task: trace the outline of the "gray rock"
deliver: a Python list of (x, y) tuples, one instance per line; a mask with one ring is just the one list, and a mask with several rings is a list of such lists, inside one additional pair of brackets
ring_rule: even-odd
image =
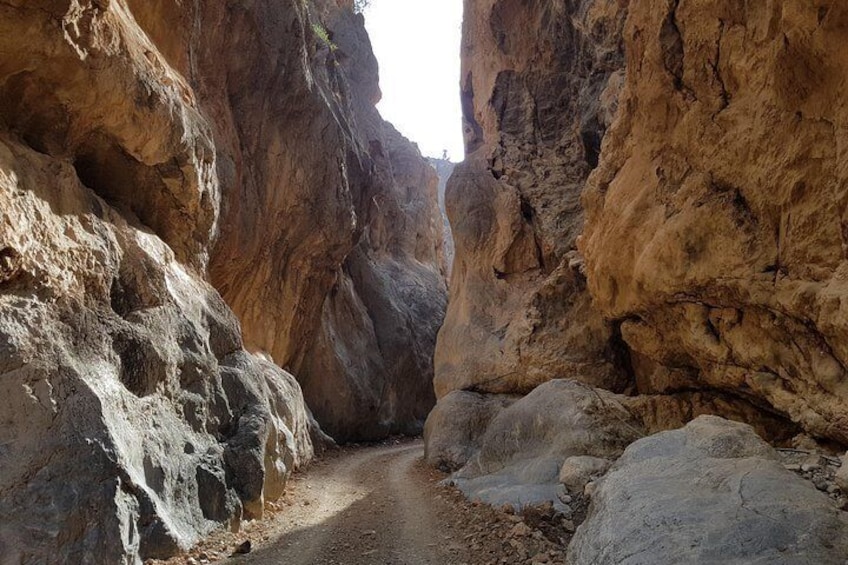
[(633, 441), (641, 435), (639, 425), (613, 394), (592, 388), (575, 381), (554, 380), (541, 385), (526, 396), (499, 411), (492, 419), (479, 442), (480, 448), (464, 467), (455, 473), (453, 481), (467, 496), (497, 506), (510, 504), (517, 508), (551, 502), (556, 506), (564, 506), (557, 495), (561, 466), (568, 457), (584, 455), (602, 458), (615, 458)]
[(834, 479), (837, 486), (844, 492), (848, 492), (848, 453), (842, 459), (842, 463), (840, 468), (837, 471)]
[(278, 496), (289, 472), (312, 457), (307, 418), (300, 389), (291, 375), (243, 350), (238, 323), (213, 287), (177, 261), (172, 249), (159, 238), (135, 226), (79, 182), (70, 164), (39, 153), (0, 133), (0, 233), (17, 248), (25, 249), (17, 279), (0, 287), (0, 502), (0, 554), (4, 563), (136, 563), (145, 558), (168, 558), (220, 525), (238, 526), (243, 507), (256, 516), (264, 500)]
[(587, 484), (605, 473), (612, 466), (612, 461), (606, 459), (588, 456), (574, 456), (565, 460), (560, 470), (559, 477), (559, 481), (564, 485), (572, 492), (582, 492)]
[(515, 401), (517, 397), (505, 395), (488, 395), (466, 391), (455, 391), (442, 398), (428, 416), (424, 429), (425, 449), (425, 458), (428, 464), (439, 468), (447, 472), (455, 471), (464, 466), (479, 449), (484, 434), (492, 419), (501, 411)]
[(607, 475), (598, 482), (587, 519), (578, 529), (569, 549), (568, 562), (576, 565), (606, 563), (633, 565), (759, 563), (764, 564), (843, 563), (848, 553), (848, 519), (833, 506), (827, 497), (778, 463), (777, 454), (746, 425), (704, 415), (682, 429), (658, 434), (638, 441), (629, 447)]

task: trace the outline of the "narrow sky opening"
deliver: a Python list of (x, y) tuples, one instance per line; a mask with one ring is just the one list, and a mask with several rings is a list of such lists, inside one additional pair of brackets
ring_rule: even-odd
[(425, 156), (441, 158), (446, 150), (451, 161), (461, 161), (464, 155), (459, 94), (462, 0), (372, 0), (364, 12), (366, 26), (379, 64), (381, 89), (384, 96), (377, 107), (384, 118), (394, 124), (400, 132), (417, 144)]

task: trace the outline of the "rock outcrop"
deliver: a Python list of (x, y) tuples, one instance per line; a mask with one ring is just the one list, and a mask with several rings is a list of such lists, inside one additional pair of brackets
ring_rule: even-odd
[(703, 4), (660, 0), (632, 5), (626, 29), (627, 76), (615, 123), (604, 140), (600, 165), (590, 180), (584, 199), (588, 218), (580, 248), (585, 254), (589, 290), (607, 318), (619, 321), (639, 393), (665, 393), (683, 390), (705, 390), (736, 396), (789, 419), (817, 437), (848, 443), (848, 315), (843, 297), (846, 293), (845, 168), (841, 150), (848, 121), (843, 80), (848, 61), (839, 47), (845, 38), (848, 7), (837, 1), (739, 4), (730, 2)]
[(592, 309), (574, 246), (584, 221), (579, 195), (598, 156), (599, 142), (614, 110), (614, 94), (624, 60), (620, 37), (627, 6), (617, 1), (600, 1), (527, 3), (519, 0), (466, 1), (462, 58), (462, 95), (467, 159), (457, 166), (448, 184), (446, 200), (456, 247), (447, 314), (436, 348), (436, 394), (440, 398), (457, 389), (489, 393), (526, 394), (537, 385), (555, 377), (575, 377), (618, 392), (628, 385), (617, 354), (617, 340), (612, 328)]
[[(348, 171), (365, 166), (352, 190), (355, 228), (344, 262), (335, 266), (327, 289), (320, 288), (314, 279), (303, 286), (304, 271), (274, 275), (299, 287), (304, 294), (324, 293), (317, 329), (310, 335), (301, 327), (297, 329), (309, 344), (304, 349), (290, 342), (293, 359), (285, 356), (279, 362), (290, 365), (302, 384), (307, 402), (326, 431), (339, 441), (377, 440), (394, 433), (418, 434), (435, 400), (432, 388), (435, 337), (444, 317), (446, 294), (441, 218), (438, 207), (437, 177), (415, 146), (381, 118), (374, 106), (380, 96), (377, 81), (377, 67), (361, 17), (354, 17), (350, 11), (329, 10), (325, 23), (332, 45), (328, 52), (343, 93), (349, 100), (348, 143), (359, 152), (356, 161), (340, 165)], [(308, 188), (321, 198), (332, 200), (334, 196), (322, 183), (312, 183)], [(323, 227), (340, 237), (340, 224), (331, 221)], [(301, 227), (306, 232), (316, 229), (312, 218), (306, 216)], [(284, 299), (275, 305), (285, 312), (288, 307)]]
[(825, 494), (784, 468), (778, 461), (777, 453), (747, 426), (714, 417), (702, 416), (681, 429), (645, 438), (631, 445), (594, 490), (591, 509), (586, 520), (577, 530), (568, 552), (568, 562), (577, 565), (596, 563), (636, 564), (713, 563), (840, 563), (848, 553), (848, 515), (834, 507)]
[[(703, 5), (662, 0), (639, 4), (601, 0), (531, 4), (505, 0), (479, 0), (466, 2), (462, 86), (467, 158), (453, 175), (446, 197), (457, 247), (449, 307), (436, 350), (436, 393), (447, 400), (454, 391), (522, 396), (551, 378), (572, 378), (612, 392), (646, 396), (648, 429), (670, 428), (707, 412), (750, 423), (767, 439), (782, 442), (801, 432), (842, 444), (848, 442), (846, 318), (841, 307), (846, 265), (841, 156), (842, 76), (846, 62), (837, 48), (848, 12), (831, 0), (803, 6), (782, 2), (742, 6), (728, 1)], [(430, 437), (464, 437), (462, 431), (444, 431)], [(449, 453), (443, 444), (432, 452)]]
[[(369, 379), (361, 386), (379, 389), (382, 404), (374, 414), (351, 414), (345, 425), (373, 424), (378, 432), (417, 430), (433, 401), (431, 353), (444, 307), (444, 273), (435, 176), (416, 150), (377, 116), (377, 68), (361, 21), (348, 2), (259, 1), (250, 3), (113, 0), (13, 2), (0, 3), (0, 415), (0, 554), (3, 562), (134, 563), (146, 558), (167, 557), (222, 523), (237, 529), (240, 519), (261, 516), (265, 502), (279, 496), (290, 472), (312, 458), (312, 437), (322, 438), (304, 404), (300, 385), (280, 365), (303, 371), (306, 384), (321, 378), (319, 356), (339, 370), (331, 377), (356, 383), (364, 373), (346, 366), (345, 348), (367, 342), (380, 353), (363, 363)], [(349, 305), (364, 305), (351, 320), (334, 320), (328, 304), (346, 307), (330, 289), (351, 288)], [(319, 345), (329, 334), (334, 341), (323, 351)]]
[(336, 281), (324, 304), (320, 328), (297, 371), (308, 404), (326, 431), (338, 441), (380, 440), (390, 434), (419, 434), (435, 401), (432, 384), (436, 335), (444, 316), (446, 296), (441, 224), (436, 192), (436, 176), (411, 143), (389, 125), (379, 121), (385, 130), (378, 142), (372, 140), (372, 153), (381, 190), (371, 199), (366, 215), (367, 224), (361, 240), (338, 271)]
[(448, 278), (449, 278), (455, 254), (455, 247), (446, 208), (446, 194), (447, 184), (457, 164), (447, 159), (428, 158), (429, 162), (436, 170), (439, 180), (438, 189), (439, 201), (439, 205), (443, 218), (443, 223), (444, 253)]

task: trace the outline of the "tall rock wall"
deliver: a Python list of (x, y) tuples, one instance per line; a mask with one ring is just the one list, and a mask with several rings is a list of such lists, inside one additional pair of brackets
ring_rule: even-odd
[(621, 335), (630, 352), (638, 392), (663, 393), (679, 390), (706, 390), (747, 399), (798, 424), (815, 436), (848, 443), (848, 307), (845, 302), (848, 243), (846, 239), (846, 93), (844, 81), (848, 59), (842, 46), (848, 33), (848, 8), (839, 1), (723, 2), (660, 1), (633, 4), (626, 29), (627, 77), (616, 122), (604, 141), (600, 166), (592, 176), (586, 192), (587, 224), (582, 242), (591, 294), (606, 317), (621, 321)]
[[(171, 0), (15, 0), (0, 4), (0, 416), (0, 553), (4, 562), (135, 563), (150, 557), (167, 557), (223, 523), (237, 529), (240, 519), (261, 516), (265, 502), (279, 496), (291, 471), (311, 459), (313, 427), (297, 381), (279, 366), (303, 370), (309, 350), (318, 350), (331, 289), (347, 280), (367, 306), (350, 324), (334, 327), (342, 343), (357, 343), (374, 337), (360, 332), (366, 320), (394, 320), (394, 348), (413, 342), (423, 344), (399, 367), (386, 368), (385, 380), (404, 378), (387, 397), (393, 406), (371, 419), (419, 423), (433, 399), (420, 391), (432, 376), (426, 361), (445, 300), (434, 177), (416, 151), (378, 118), (377, 68), (361, 23), (348, 2), (175, 2)], [(338, 358), (339, 344), (312, 357)], [(344, 365), (338, 379), (359, 377)], [(408, 386), (417, 392), (411, 400), (398, 392)], [(437, 307), (423, 312), (422, 300)]]
[(550, 405), (527, 393), (551, 379), (564, 378), (623, 395), (614, 403), (637, 422), (642, 434), (680, 426), (704, 413), (749, 423), (771, 442), (808, 441), (800, 433), (846, 445), (846, 366), (848, 347), (843, 301), (846, 264), (844, 166), (842, 156), (845, 58), (841, 49), (848, 11), (836, 2), (692, 2), (687, 0), (546, 2), (468, 0), (464, 25), (462, 96), (468, 159), (455, 170), (447, 190), (447, 208), (457, 245), (447, 315), (437, 343), (435, 387), (439, 401), (426, 426), (427, 461), (508, 491), (513, 481), (543, 484), (528, 461), (539, 455), (529, 440), (522, 444), (520, 473), (501, 460), (481, 470), (478, 464), (488, 449), (500, 453), (526, 432), (527, 414), (538, 411), (534, 426), (550, 417)]
[(492, 393), (527, 393), (539, 384), (557, 376), (578, 375), (590, 383), (620, 391), (627, 385), (618, 354), (618, 341), (612, 329), (591, 306), (575, 245), (584, 221), (579, 199), (587, 176), (597, 162), (601, 138), (613, 115), (624, 60), (620, 34), (626, 13), (626, 4), (618, 1), (550, 1), (534, 3), (517, 0), (469, 0), (465, 2), (461, 86), (467, 159), (455, 169), (447, 188), (446, 202), (456, 247), (450, 286), (450, 303), (437, 345), (435, 388), (439, 398), (456, 389)]
[(445, 201), (447, 184), (457, 164), (446, 159), (428, 158), (427, 159), (436, 170), (439, 180), (438, 189), (439, 205), (443, 218), (443, 225), (444, 253), (448, 277), (450, 276), (450, 272), (455, 254), (455, 247), (449, 221), (447, 214)]

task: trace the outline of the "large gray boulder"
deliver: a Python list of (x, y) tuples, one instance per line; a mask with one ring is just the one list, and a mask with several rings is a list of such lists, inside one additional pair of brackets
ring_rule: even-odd
[(428, 464), (446, 471), (456, 471), (465, 465), (479, 449), (486, 431), (493, 418), (501, 411), (515, 401), (517, 397), (506, 395), (490, 395), (467, 391), (454, 391), (441, 399), (428, 417), (424, 428), (425, 450), (425, 459)]
[[(480, 441), (480, 447), (466, 465), (453, 476), (454, 482), (468, 497), (496, 506), (508, 504), (518, 508), (552, 501), (558, 507), (559, 472), (563, 463), (569, 457), (586, 455), (613, 460), (631, 443), (643, 435), (641, 425), (619, 400), (623, 398), (608, 392), (594, 389), (577, 381), (553, 380), (541, 385), (529, 394), (505, 408), (493, 417)], [(428, 445), (433, 445), (430, 435)]]
[(597, 486), (587, 520), (578, 528), (569, 550), (568, 562), (574, 565), (607, 563), (621, 565), (708, 564), (823, 564), (844, 563), (848, 555), (848, 517), (834, 507), (826, 496), (782, 467), (774, 450), (756, 435), (751, 427), (712, 416), (701, 416), (681, 429), (654, 435), (632, 444)]

